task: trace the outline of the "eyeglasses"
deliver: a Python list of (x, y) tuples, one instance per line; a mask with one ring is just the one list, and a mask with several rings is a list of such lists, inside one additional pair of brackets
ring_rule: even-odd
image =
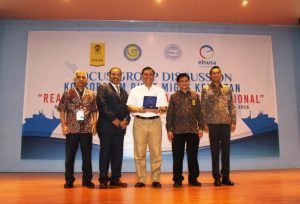
[(77, 79), (86, 79), (86, 76), (76, 76)]
[(218, 72), (212, 72), (211, 75), (220, 75), (222, 73)]
[(122, 76), (122, 73), (112, 73), (109, 75), (114, 76)]

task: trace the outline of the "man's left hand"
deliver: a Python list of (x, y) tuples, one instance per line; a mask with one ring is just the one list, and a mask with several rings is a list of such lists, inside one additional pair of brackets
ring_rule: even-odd
[(201, 139), (203, 136), (203, 131), (201, 130), (198, 131), (198, 135)]
[(236, 126), (235, 124), (231, 124), (231, 129), (232, 133), (234, 130), (235, 132)]
[(121, 121), (120, 125), (122, 129), (125, 129), (127, 127), (128, 123), (126, 119), (125, 119)]

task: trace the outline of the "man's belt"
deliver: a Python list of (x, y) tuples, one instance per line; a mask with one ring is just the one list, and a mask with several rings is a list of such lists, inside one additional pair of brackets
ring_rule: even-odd
[(159, 118), (159, 116), (147, 117), (143, 117), (138, 115), (134, 116), (140, 119), (151, 120)]

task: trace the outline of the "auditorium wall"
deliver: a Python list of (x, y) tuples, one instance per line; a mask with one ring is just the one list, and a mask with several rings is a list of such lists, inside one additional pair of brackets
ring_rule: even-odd
[[(280, 155), (275, 157), (260, 157), (234, 156), (231, 161), (231, 166), (232, 170), (266, 169), (300, 168), (300, 97), (300, 84), (298, 80), (300, 76), (300, 27), (278, 26), (210, 24), (192, 23), (151, 22), (103, 21), (42, 21), (20, 20), (0, 20), (0, 116), (0, 172), (60, 172), (64, 171), (64, 161), (56, 159), (55, 160), (41, 159), (21, 159), (21, 155), (24, 91), (26, 66), (28, 31), (124, 31), (147, 32), (174, 32), (197, 33), (229, 34), (250, 35), (270, 35), (272, 39), (275, 80), (277, 104), (279, 133), (279, 145)], [(210, 156), (199, 156), (200, 169), (208, 172), (211, 168)], [(129, 159), (124, 162), (123, 167), (123, 171), (128, 172), (134, 171), (134, 162)], [(172, 171), (172, 160), (163, 161), (162, 170), (166, 172)], [(93, 157), (93, 171), (98, 172), (98, 157)], [(81, 167), (81, 161), (76, 161), (76, 171), (80, 171)]]

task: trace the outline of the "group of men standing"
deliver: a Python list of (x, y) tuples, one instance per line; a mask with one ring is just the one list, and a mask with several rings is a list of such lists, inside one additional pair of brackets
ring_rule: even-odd
[[(137, 177), (136, 188), (146, 187), (146, 158), (147, 146), (150, 154), (152, 188), (161, 188), (160, 180), (162, 156), (161, 146), (162, 140), (162, 124), (160, 115), (166, 112), (166, 126), (168, 138), (172, 142), (173, 165), (173, 175), (174, 187), (181, 187), (184, 179), (182, 174), (184, 153), (186, 148), (188, 165), (188, 183), (192, 186), (202, 186), (197, 179), (199, 175), (198, 154), (199, 143), (204, 131), (208, 131), (211, 146), (212, 164), (212, 171), (215, 186), (228, 185), (234, 185), (229, 176), (230, 168), (230, 133), (235, 130), (236, 116), (231, 90), (221, 83), (221, 69), (217, 66), (213, 66), (210, 71), (211, 83), (203, 88), (200, 102), (200, 96), (190, 89), (190, 78), (186, 73), (182, 73), (177, 76), (179, 90), (171, 95), (168, 103), (166, 94), (162, 88), (153, 84), (155, 77), (155, 70), (150, 67), (145, 67), (142, 71), (142, 78), (143, 84), (132, 89), (129, 95), (120, 85), (122, 70), (116, 67), (111, 68), (109, 72), (109, 84), (100, 84), (96, 95), (90, 90), (85, 87), (87, 80), (87, 72), (78, 70), (74, 74), (75, 88), (69, 89), (64, 93), (58, 106), (60, 113), (62, 130), (66, 137), (65, 183), (63, 188), (72, 188), (75, 180), (74, 173), (74, 166), (76, 151), (80, 143), (83, 164), (82, 169), (83, 173), (82, 180), (82, 185), (89, 188), (94, 188), (92, 177), (91, 151), (92, 147), (92, 135), (97, 131), (100, 140), (99, 175), (100, 188), (105, 189), (110, 186), (127, 187), (127, 183), (121, 181), (121, 173), (123, 154), (124, 135), (131, 118), (130, 112), (133, 118), (134, 157)], [(219, 162), (220, 150), (222, 167), (220, 172)], [(112, 170), (109, 175), (109, 166)], [(154, 100), (154, 106), (150, 105)]]

